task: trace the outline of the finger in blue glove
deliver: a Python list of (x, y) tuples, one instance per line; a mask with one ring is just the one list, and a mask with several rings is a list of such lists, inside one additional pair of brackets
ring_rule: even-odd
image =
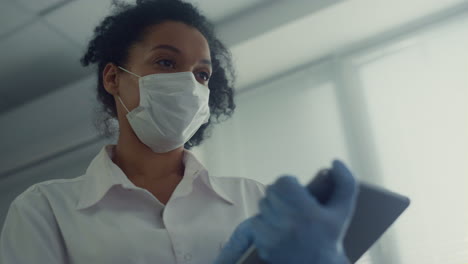
[(253, 241), (253, 237), (251, 223), (252, 218), (248, 218), (239, 224), (233, 232), (230, 238), (223, 248), (218, 256), (214, 262), (214, 264), (235, 264), (241, 257), (248, 248), (252, 245)]

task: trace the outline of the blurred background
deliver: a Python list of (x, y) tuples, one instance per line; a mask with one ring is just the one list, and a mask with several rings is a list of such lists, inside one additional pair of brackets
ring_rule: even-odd
[[(238, 74), (236, 107), (234, 117), (216, 126), (210, 139), (193, 150), (213, 175), (247, 177), (268, 184), (284, 173), (296, 175), (303, 183), (308, 182), (318, 169), (329, 166), (335, 157), (344, 160), (358, 178), (409, 196), (413, 202), (409, 208), (358, 263), (363, 264), (415, 263), (434, 264), (468, 264), (468, 1), (454, 0), (321, 0), (272, 1), (268, 0), (191, 0), (214, 22), (220, 37), (231, 48)], [(92, 124), (98, 104), (95, 98), (95, 78), (93, 70), (81, 68), (79, 62), (94, 27), (110, 10), (110, 0), (0, 0), (0, 226), (13, 199), (34, 183), (57, 178), (74, 178), (84, 173), (89, 163), (103, 146), (114, 141), (100, 137)]]

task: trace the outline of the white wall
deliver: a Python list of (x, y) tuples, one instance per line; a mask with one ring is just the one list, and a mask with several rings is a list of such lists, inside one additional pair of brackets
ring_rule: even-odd
[(233, 118), (226, 123), (222, 123), (216, 128), (211, 139), (201, 147), (204, 153), (206, 165), (214, 175), (227, 176), (238, 176), (252, 178), (264, 183), (271, 183), (279, 176), (283, 174), (290, 174), (298, 176), (303, 183), (307, 183), (319, 168), (330, 165), (333, 158), (338, 158), (349, 163), (343, 128), (341, 122), (341, 116), (336, 97), (336, 88), (330, 72), (329, 64), (316, 67), (306, 68), (242, 93), (237, 98), (237, 109)]
[(369, 115), (369, 123), (375, 137), (379, 171), (382, 184), (392, 189), (410, 195), (412, 202), (410, 208), (399, 221), (394, 230), (398, 263), (424, 263), (428, 264), (447, 263), (467, 263), (468, 257), (468, 83), (468, 16), (461, 16), (421, 33), (407, 36), (352, 57), (353, 73), (360, 78), (360, 85), (366, 97), (366, 104)]

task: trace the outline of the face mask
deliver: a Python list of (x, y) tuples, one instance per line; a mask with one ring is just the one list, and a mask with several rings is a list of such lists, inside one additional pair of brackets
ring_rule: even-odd
[(139, 77), (139, 87), (140, 99), (139, 106), (129, 112), (119, 95), (118, 98), (128, 113), (126, 116), (132, 128), (139, 139), (156, 153), (165, 153), (184, 145), (194, 135), (201, 125), (208, 122), (210, 115), (208, 103), (210, 90), (205, 86), (196, 81), (192, 72), (162, 73), (141, 76), (137, 75), (121, 67), (118, 67), (126, 72)]

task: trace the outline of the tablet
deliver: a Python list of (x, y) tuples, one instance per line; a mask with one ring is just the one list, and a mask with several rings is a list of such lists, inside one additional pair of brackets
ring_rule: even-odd
[[(351, 263), (355, 263), (381, 236), (388, 228), (402, 213), (409, 205), (410, 201), (408, 197), (398, 194), (376, 186), (361, 182), (356, 204), (355, 210), (343, 242), (343, 246), (348, 258)], [(265, 263), (260, 259), (254, 246), (252, 246), (243, 255), (236, 264), (258, 264)]]
[(343, 246), (350, 262), (355, 263), (381, 236), (403, 212), (409, 206), (410, 202), (409, 198), (399, 194), (379, 187), (364, 183), (361, 183), (356, 206), (353, 216), (343, 242)]

